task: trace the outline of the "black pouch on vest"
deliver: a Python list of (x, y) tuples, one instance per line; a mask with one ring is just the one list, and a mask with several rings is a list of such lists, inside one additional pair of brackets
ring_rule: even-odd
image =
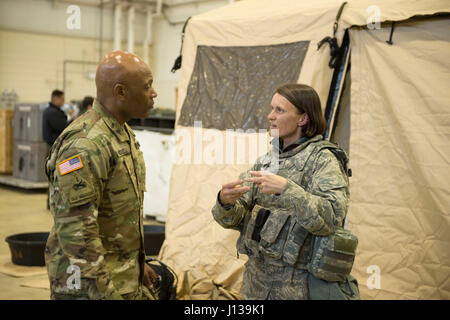
[(258, 212), (255, 222), (255, 226), (252, 234), (251, 239), (256, 241), (258, 242), (261, 240), (260, 233), (270, 214), (270, 210), (265, 209), (261, 208)]

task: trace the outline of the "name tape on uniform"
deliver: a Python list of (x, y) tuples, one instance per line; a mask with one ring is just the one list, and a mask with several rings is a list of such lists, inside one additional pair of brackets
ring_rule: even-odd
[(80, 155), (76, 155), (59, 163), (58, 164), (58, 168), (61, 176), (71, 172), (82, 168), (83, 166), (82, 160)]

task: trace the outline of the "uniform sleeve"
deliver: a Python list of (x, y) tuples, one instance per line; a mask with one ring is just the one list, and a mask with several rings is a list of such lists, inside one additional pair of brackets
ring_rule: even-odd
[[(108, 154), (108, 148), (99, 148), (90, 140), (83, 138), (75, 141), (59, 154), (55, 171), (55, 188), (52, 196), (55, 204), (54, 215), (56, 234), (64, 255), (69, 259), (71, 264), (77, 265), (80, 269), (81, 281), (94, 282), (94, 292), (88, 292), (90, 298), (121, 299), (121, 295), (114, 288), (109, 270), (105, 267), (104, 256), (105, 252), (99, 234), (99, 226), (97, 221), (98, 209), (108, 175), (111, 155)], [(81, 164), (72, 165), (66, 161), (73, 157), (79, 157)]]
[[(219, 196), (220, 190), (218, 193), (215, 206), (212, 209), (212, 213), (214, 218), (221, 226), (225, 228), (229, 228), (239, 230), (241, 224), (244, 218), (247, 213), (251, 212), (254, 195), (256, 191), (254, 184), (244, 182), (242, 186), (249, 186), (250, 190), (242, 195), (233, 205), (222, 205), (219, 200)], [(250, 171), (257, 170), (257, 165), (254, 165), (251, 169), (247, 171), (240, 174), (239, 180), (243, 180), (250, 176)]]
[(311, 179), (311, 188), (309, 193), (305, 189), (289, 179), (283, 191), (277, 198), (275, 206), (292, 209), (293, 214), (299, 223), (307, 230), (311, 233), (318, 235), (325, 236), (334, 232), (335, 227), (342, 224), (346, 214), (349, 200), (348, 183), (348, 179), (341, 168), (340, 164), (334, 155), (328, 150), (323, 150), (318, 156), (314, 164), (313, 173)]

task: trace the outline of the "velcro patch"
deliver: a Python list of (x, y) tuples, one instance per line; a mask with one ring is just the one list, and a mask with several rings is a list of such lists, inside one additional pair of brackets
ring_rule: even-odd
[(119, 156), (122, 156), (130, 154), (130, 150), (126, 148), (123, 148), (118, 151)]
[(59, 163), (58, 162), (58, 166), (59, 172), (61, 176), (71, 172), (82, 168), (83, 166), (82, 159), (81, 161), (81, 157), (79, 154), (74, 156)]

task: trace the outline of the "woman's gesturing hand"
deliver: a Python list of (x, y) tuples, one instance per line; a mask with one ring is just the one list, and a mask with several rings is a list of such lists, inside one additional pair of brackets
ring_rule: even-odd
[(245, 179), (246, 182), (251, 182), (256, 183), (261, 192), (261, 193), (272, 194), (281, 194), (287, 183), (287, 179), (285, 178), (267, 171), (250, 171), (250, 174), (254, 177)]
[(245, 181), (241, 180), (231, 182), (223, 185), (219, 195), (221, 203), (224, 204), (232, 204), (238, 199), (242, 196), (241, 195), (250, 190), (250, 187), (246, 186), (241, 186), (241, 184)]

